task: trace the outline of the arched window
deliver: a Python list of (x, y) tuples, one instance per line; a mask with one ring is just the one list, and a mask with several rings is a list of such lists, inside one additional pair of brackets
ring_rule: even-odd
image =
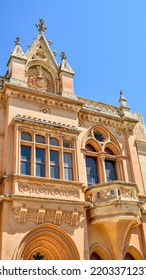
[(50, 145), (54, 146), (58, 146), (59, 144), (58, 139), (54, 138), (55, 137), (50, 137), (50, 140), (49, 138)]
[(35, 136), (35, 140), (37, 143), (41, 143), (45, 144), (45, 137), (41, 135), (36, 134), (38, 135)]
[(123, 180), (124, 179), (122, 159), (122, 156), (120, 160), (119, 160), (121, 153), (120, 145), (116, 139), (112, 134), (112, 133), (102, 126), (101, 125), (97, 125), (92, 128), (88, 131), (86, 141), (82, 142), (84, 143), (83, 150), (85, 155), (86, 163), (86, 167), (87, 185), (90, 186), (94, 184), (119, 180)]
[(30, 133), (26, 132), (21, 132), (21, 140), (28, 141), (32, 141), (32, 138)]

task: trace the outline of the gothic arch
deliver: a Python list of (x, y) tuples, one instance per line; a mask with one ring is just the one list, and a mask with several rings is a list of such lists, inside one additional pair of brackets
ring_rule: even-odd
[(109, 146), (111, 146), (113, 150), (114, 150), (116, 154), (122, 154), (120, 146), (118, 141), (111, 131), (104, 126), (100, 124), (96, 124), (89, 128), (87, 132), (85, 134), (82, 139), (81, 146), (82, 149), (84, 150), (87, 143), (94, 143), (95, 140), (96, 142), (95, 136), (94, 138), (94, 133), (95, 131), (99, 131), (103, 136), (103, 141), (98, 141), (98, 147), (101, 148), (101, 151), (104, 151), (104, 147)]
[(111, 260), (113, 259), (111, 255), (107, 250), (107, 249), (104, 248), (101, 244), (97, 243), (93, 245), (92, 245), (90, 249), (90, 253), (89, 251), (90, 257), (94, 251), (96, 253), (100, 256), (101, 260)]
[(45, 68), (45, 70), (49, 72), (52, 76), (53, 79), (56, 80), (54, 79), (59, 79), (58, 74), (56, 70), (52, 65), (53, 64), (49, 64), (45, 61), (38, 59), (31, 59), (31, 61), (30, 59), (26, 65), (26, 73), (30, 67), (39, 65)]
[(74, 242), (71, 238), (64, 230), (59, 227), (55, 225), (47, 224), (43, 224), (45, 225), (38, 226), (34, 228), (24, 236), (14, 253), (13, 259), (16, 260), (29, 260), (33, 259), (33, 255), (40, 254), (44, 256), (44, 259), (57, 260), (78, 260), (80, 259), (78, 250)]
[(135, 260), (144, 260), (144, 258), (140, 251), (138, 249), (131, 245), (129, 246), (127, 246), (125, 250), (123, 252), (123, 260), (126, 255), (128, 252), (131, 256), (132, 255)]

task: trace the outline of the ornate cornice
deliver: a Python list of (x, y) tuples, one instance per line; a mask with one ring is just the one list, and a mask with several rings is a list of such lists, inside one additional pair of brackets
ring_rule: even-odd
[(28, 117), (24, 115), (17, 115), (12, 119), (11, 124), (27, 124), (28, 126), (33, 124), (33, 126), (48, 128), (63, 130), (63, 131), (75, 134), (77, 134), (77, 135), (81, 132), (77, 127), (68, 125), (55, 122), (53, 122), (45, 120), (38, 119), (36, 118)]
[(90, 112), (82, 109), (79, 113), (79, 120), (80, 126), (83, 126), (83, 123), (86, 121), (92, 123), (99, 123), (105, 126), (109, 126), (122, 129), (129, 128), (127, 129), (132, 130), (136, 124), (137, 124), (139, 120), (134, 118), (129, 118), (122, 116), (107, 115), (106, 113), (96, 112)]
[(78, 100), (79, 99), (74, 99), (66, 97), (61, 96), (61, 92), (60, 94), (57, 94), (49, 92), (45, 92), (41, 90), (30, 88), (24, 85), (18, 85), (7, 82), (5, 82), (3, 90), (3, 93), (5, 90), (5, 99), (7, 99), (9, 97), (25, 100), (30, 102), (37, 103), (41, 104), (45, 106), (53, 107), (62, 109), (77, 112), (79, 112), (84, 103), (83, 102)]

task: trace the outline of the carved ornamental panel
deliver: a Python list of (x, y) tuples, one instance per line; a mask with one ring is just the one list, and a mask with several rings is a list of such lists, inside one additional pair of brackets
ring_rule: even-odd
[(48, 91), (53, 92), (54, 92), (54, 88), (53, 81), (51, 74), (43, 67), (39, 65), (35, 66), (33, 66), (28, 69), (27, 74), (28, 78), (27, 82), (29, 87), (41, 90), (48, 92)]

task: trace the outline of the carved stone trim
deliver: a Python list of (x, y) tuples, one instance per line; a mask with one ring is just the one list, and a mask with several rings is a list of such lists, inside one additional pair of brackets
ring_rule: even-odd
[(62, 215), (62, 211), (56, 211), (55, 217), (54, 220), (54, 224), (60, 225), (61, 223)]
[(16, 123), (21, 123), (19, 124), (25, 123), (29, 125), (32, 125), (46, 128), (47, 126), (47, 128), (50, 127), (48, 128), (58, 129), (69, 132), (79, 134), (80, 132), (77, 127), (64, 124), (48, 121), (35, 118), (24, 116), (26, 115), (20, 116), (22, 115), (16, 115), (13, 119), (11, 123), (14, 125)]
[[(36, 103), (50, 107), (53, 107), (62, 109), (75, 112), (79, 112), (83, 104), (82, 102), (78, 101), (78, 99), (72, 99), (64, 97), (61, 96), (60, 93), (56, 93), (54, 94), (50, 92), (44, 93), (44, 91), (40, 89), (26, 87), (28, 86), (26, 84), (12, 83), (7, 83), (9, 82), (5, 83), (5, 84), (7, 88), (5, 95), (5, 100), (7, 97), (11, 97), (20, 99), (35, 103)], [(57, 80), (53, 82), (56, 84), (56, 87), (59, 87), (59, 81)]]
[(39, 209), (37, 215), (36, 219), (36, 223), (40, 223), (39, 224), (43, 223), (45, 214), (45, 210), (43, 209)]
[(80, 194), (79, 189), (74, 187), (56, 186), (52, 186), (44, 184), (37, 184), (22, 182), (18, 182), (18, 189), (20, 193), (32, 194), (48, 196), (59, 196), (63, 197), (74, 198), (79, 199), (80, 198)]
[(113, 127), (117, 129), (123, 129), (128, 128), (128, 130), (133, 130), (134, 127), (138, 121), (138, 120), (129, 118), (129, 120), (127, 119), (122, 118), (119, 116), (114, 116), (110, 115), (112, 116), (107, 115), (103, 116), (101, 114), (97, 115), (97, 114), (81, 113), (80, 111), (79, 116), (79, 123), (83, 125), (85, 121), (92, 123), (99, 123), (105, 126), (108, 126)]
[(77, 212), (73, 212), (72, 214), (71, 221), (71, 225), (76, 226), (74, 225), (78, 225), (79, 213)]
[(18, 220), (19, 223), (25, 223), (26, 221), (27, 209), (25, 208), (21, 208), (19, 213)]
[(28, 208), (24, 208), (13, 206), (13, 215), (18, 223), (25, 223), (28, 221), (33, 221), (38, 224), (42, 224), (47, 222), (59, 225), (62, 223), (66, 223), (71, 225), (72, 226), (77, 226), (80, 221), (80, 219), (82, 215), (82, 213), (78, 211), (68, 211), (60, 209), (61, 210), (51, 209), (44, 209)]

